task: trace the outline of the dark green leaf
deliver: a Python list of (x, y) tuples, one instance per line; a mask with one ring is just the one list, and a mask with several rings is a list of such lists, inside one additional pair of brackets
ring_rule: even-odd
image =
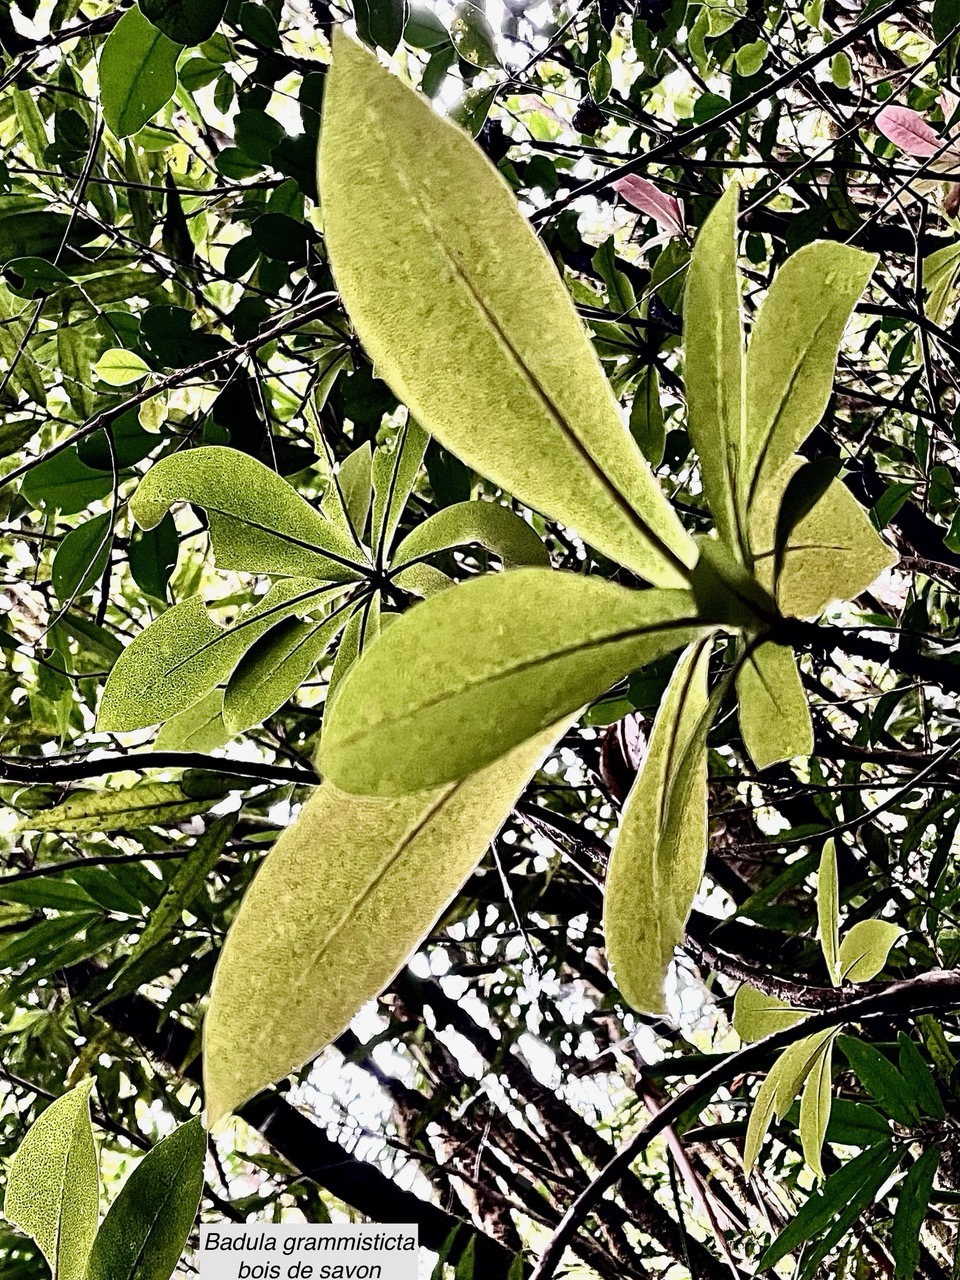
[(894, 1217), (890, 1245), (894, 1256), (896, 1280), (913, 1280), (919, 1269), (921, 1248), (921, 1231), (926, 1215), (941, 1154), (939, 1147), (929, 1147), (910, 1168), (900, 1188), (897, 1209)]
[(852, 1037), (844, 1035), (838, 1038), (838, 1044), (863, 1086), (871, 1096), (894, 1120), (903, 1125), (912, 1127), (919, 1122), (919, 1110), (905, 1080), (885, 1055), (873, 1046)]
[(140, 0), (140, 7), (145, 17), (174, 42), (186, 46), (197, 45), (209, 39), (217, 29), (222, 19), (226, 6), (226, 0)]

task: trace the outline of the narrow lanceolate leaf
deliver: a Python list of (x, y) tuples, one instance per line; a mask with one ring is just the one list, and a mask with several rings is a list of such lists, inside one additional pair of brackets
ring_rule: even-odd
[(181, 48), (150, 23), (134, 5), (123, 15), (106, 40), (101, 53), (99, 69), (100, 98), (106, 123), (114, 134), (121, 138), (137, 132), (171, 99), (177, 87), (177, 61)]
[(215, 794), (205, 798), (189, 794), (177, 783), (142, 783), (120, 790), (78, 791), (56, 806), (24, 815), (16, 830), (69, 832), (76, 833), (127, 830), (190, 818), (215, 804), (223, 795)]
[(195, 1219), (203, 1186), (206, 1135), (199, 1120), (192, 1120), (158, 1143), (139, 1163), (112, 1204), (95, 1238), (85, 1280), (169, 1280), (180, 1260)]
[(99, 1182), (96, 1153), (89, 1112), (90, 1083), (84, 1083), (54, 1101), (29, 1130), (16, 1153), (8, 1175), (3, 1212), (7, 1220), (33, 1238), (49, 1264), (53, 1280), (83, 1280), (91, 1245), (97, 1228), (99, 1199)]
[(218, 567), (242, 572), (311, 577), (333, 581), (349, 581), (360, 577), (356, 544), (339, 527), (315, 511), (284, 479), (249, 455), (225, 447), (211, 446), (174, 453), (151, 468), (131, 499), (129, 508), (140, 526), (150, 529), (157, 525), (173, 503), (187, 501), (202, 507), (208, 516), (212, 543)]
[(225, 726), (234, 735), (261, 723), (291, 698), (309, 676), (349, 617), (346, 607), (339, 607), (331, 617), (318, 622), (303, 622), (289, 618), (255, 644), (242, 659), (228, 682), (224, 697), (223, 712)]
[(338, 31), (325, 94), (319, 177), (327, 243), (338, 287), (360, 336), (380, 373), (425, 429), (470, 466), (533, 507), (577, 530), (588, 542), (658, 586), (683, 586), (696, 552), (624, 426), (596, 356), (548, 254), (517, 209), (514, 196), (482, 152), (457, 127), (437, 116), (429, 102), (389, 73), (371, 55)]
[(608, 872), (605, 891), (603, 925), (608, 955), (620, 991), (635, 1008), (658, 1013), (664, 1010), (663, 980), (675, 947), (682, 941), (685, 923), (703, 872), (707, 837), (707, 798), (706, 735), (700, 727), (707, 704), (707, 674), (710, 646), (706, 640), (691, 647), (678, 664), (658, 711), (645, 760), (626, 804)]
[(765, 491), (773, 486), (779, 498), (784, 486), (783, 469), (823, 415), (832, 389), (840, 341), (848, 320), (876, 265), (877, 256), (840, 243), (824, 241), (805, 246), (792, 255), (776, 274), (754, 324), (747, 353), (744, 468), (741, 480), (742, 498), (747, 507), (762, 499)]
[(793, 1006), (775, 996), (764, 993), (746, 983), (738, 988), (734, 1001), (733, 1021), (734, 1027), (741, 1039), (748, 1042), (756, 1041), (768, 1035), (797, 1024), (809, 1016), (810, 1011)]
[[(785, 616), (814, 619), (833, 601), (856, 598), (885, 569), (896, 563), (897, 554), (879, 537), (863, 509), (840, 479), (834, 481), (809, 513), (794, 526), (778, 558), (775, 547), (778, 495), (775, 489), (766, 490), (750, 512), (750, 530), (757, 577), (766, 589), (773, 591), (775, 560), (780, 559), (780, 570), (776, 577), (776, 599)], [(777, 483), (787, 484), (790, 475), (803, 464), (798, 457), (787, 464)]]
[(197, 840), (193, 848), (184, 858), (157, 905), (151, 910), (142, 933), (110, 985), (115, 996), (121, 986), (128, 989), (123, 977), (131, 973), (145, 954), (154, 946), (165, 939), (180, 922), (183, 911), (188, 909), (218, 861), (236, 823), (236, 814), (229, 814), (214, 820)]
[(424, 457), (429, 438), (421, 426), (411, 419), (407, 422), (391, 453), (385, 448), (378, 449), (373, 462), (373, 484), (374, 492), (371, 528), (371, 546), (382, 562), (388, 559), (392, 542), (398, 523), (412, 491)]
[(839, 932), (839, 899), (838, 876), (835, 841), (831, 839), (825, 843), (821, 858), (817, 883), (817, 903), (819, 939), (832, 984), (838, 985), (840, 978)]
[(744, 1171), (749, 1175), (774, 1117), (780, 1120), (786, 1115), (809, 1075), (825, 1043), (834, 1037), (835, 1031), (830, 1029), (797, 1042), (782, 1053), (772, 1067), (758, 1093), (748, 1126), (744, 1150)]
[(215, 976), (205, 1025), (204, 1062), (208, 1126), (315, 1055), (347, 1026), (359, 1009), (382, 990), (418, 946), (479, 861), (535, 769), (565, 728), (566, 722), (529, 741), (480, 773), (438, 789), (393, 800), (349, 796), (325, 782), (275, 845), (247, 893), (228, 936)]
[(839, 965), (841, 981), (864, 982), (871, 980), (883, 969), (892, 948), (905, 931), (901, 926), (881, 920), (867, 920), (855, 924), (845, 935), (839, 949)]
[(717, 528), (727, 545), (735, 550), (744, 544), (747, 536), (741, 531), (737, 505), (737, 470), (743, 452), (743, 331), (737, 262), (736, 223), (739, 188), (733, 183), (715, 205), (698, 235), (685, 286), (683, 308), (684, 375), (688, 428), (700, 461), (703, 486)]
[(831, 1037), (821, 1046), (813, 1063), (803, 1089), (800, 1111), (800, 1130), (803, 1153), (807, 1164), (819, 1178), (823, 1178), (821, 1155), (827, 1127), (830, 1118), (832, 1097), (832, 1081), (831, 1077), (833, 1041)]
[(344, 790), (367, 795), (400, 794), (464, 777), (586, 704), (631, 671), (709, 631), (698, 622), (691, 592), (660, 590), (632, 591), (598, 579), (540, 569), (521, 569), (476, 578), (427, 600), (403, 614), (363, 657), (344, 682), (326, 724), (322, 743), (321, 772)]
[(811, 716), (794, 653), (789, 647), (766, 642), (750, 649), (736, 677), (741, 734), (751, 758), (758, 769), (798, 756), (808, 756), (813, 750), (814, 742)]
[(400, 566), (450, 548), (476, 543), (499, 557), (506, 567), (529, 566), (550, 567), (550, 558), (546, 547), (533, 528), (517, 514), (499, 503), (482, 501), (469, 501), (446, 507), (418, 525), (396, 548), (395, 563)]
[(322, 603), (324, 587), (314, 580), (291, 578), (278, 581), (261, 599), (242, 612), (230, 627), (221, 627), (208, 615), (201, 596), (192, 597), (165, 612), (130, 644), (113, 666), (105, 687), (98, 716), (98, 728), (108, 732), (129, 731), (159, 723), (193, 706), (229, 677), (245, 651), (266, 632), (289, 616), (307, 614)]
[(895, 1265), (895, 1280), (912, 1280), (918, 1273), (920, 1261), (921, 1232), (927, 1211), (941, 1154), (940, 1148), (934, 1146), (927, 1149), (911, 1167), (900, 1188), (897, 1207), (892, 1227), (891, 1244)]

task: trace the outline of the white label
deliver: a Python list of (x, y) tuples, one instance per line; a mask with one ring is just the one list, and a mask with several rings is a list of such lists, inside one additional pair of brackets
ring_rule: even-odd
[(416, 1225), (344, 1224), (225, 1224), (201, 1224), (200, 1280), (418, 1280), (418, 1238)]

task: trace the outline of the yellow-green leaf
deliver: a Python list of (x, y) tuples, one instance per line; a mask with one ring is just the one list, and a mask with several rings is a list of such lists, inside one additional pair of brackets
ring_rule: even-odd
[(223, 721), (223, 690), (215, 687), (197, 703), (167, 720), (163, 725), (154, 741), (154, 748), (158, 751), (196, 752), (205, 753), (210, 752), (226, 744), (233, 735), (226, 728)]
[(734, 1000), (733, 1025), (742, 1040), (749, 1042), (755, 1041), (775, 1032), (786, 1029), (804, 1020), (810, 1011), (795, 1007), (773, 995), (762, 992), (745, 983), (739, 987)]
[(311, 577), (332, 581), (349, 581), (361, 577), (357, 547), (343, 530), (311, 507), (284, 478), (248, 455), (227, 447), (211, 446), (180, 451), (165, 458), (151, 468), (130, 500), (130, 509), (138, 524), (147, 529), (157, 526), (172, 504), (189, 501), (203, 508), (209, 519), (211, 539), (218, 567), (242, 572)]
[(832, 1028), (797, 1042), (782, 1053), (771, 1068), (758, 1093), (748, 1126), (744, 1151), (744, 1171), (749, 1175), (773, 1118), (783, 1119), (811, 1071), (825, 1042), (835, 1037), (836, 1031)]
[(112, 386), (123, 386), (142, 380), (150, 371), (149, 367), (137, 353), (124, 348), (110, 348), (99, 358), (93, 368), (98, 378)]
[(745, 746), (758, 770), (797, 756), (807, 756), (813, 751), (813, 728), (808, 704), (793, 651), (788, 647), (766, 642), (751, 648), (737, 674), (736, 685), (739, 703), (739, 723)]
[(626, 429), (592, 347), (549, 255), (519, 212), (512, 192), (485, 156), (457, 127), (439, 117), (429, 102), (383, 68), (372, 55), (337, 30), (325, 94), (319, 170), (326, 239), (336, 281), (357, 330), (380, 374), (426, 429), (466, 463), (531, 506), (577, 530), (589, 543), (658, 586), (682, 586), (696, 551)]
[(707, 782), (706, 733), (702, 722), (707, 704), (707, 674), (710, 646), (706, 641), (691, 646), (678, 664), (661, 702), (642, 767), (628, 798), (609, 866), (605, 890), (603, 928), (609, 958), (619, 990), (635, 1008), (655, 1013), (664, 1011), (663, 980), (675, 948), (683, 939), (684, 926), (703, 873), (707, 838)]
[(128, 830), (190, 818), (210, 807), (222, 799), (222, 792), (216, 792), (206, 797), (185, 791), (179, 783), (144, 782), (122, 789), (78, 790), (56, 806), (26, 814), (15, 829), (25, 831), (48, 831), (80, 833)]
[(838, 876), (835, 841), (831, 839), (824, 844), (817, 880), (817, 904), (819, 939), (832, 984), (838, 985), (840, 974), (839, 943), (839, 899)]
[(243, 611), (231, 626), (221, 627), (209, 615), (200, 596), (192, 597), (169, 609), (131, 642), (114, 664), (106, 683), (98, 715), (98, 729), (108, 732), (125, 732), (159, 723), (189, 709), (229, 677), (248, 648), (273, 627), (291, 615), (304, 616), (321, 605), (324, 586), (312, 579), (289, 578), (278, 581), (263, 597)]
[[(778, 606), (787, 617), (816, 618), (832, 601), (852, 599), (869, 586), (882, 571), (897, 562), (897, 555), (876, 533), (865, 512), (841, 480), (832, 483), (810, 512), (796, 524), (787, 540), (776, 590)], [(777, 491), (771, 488), (751, 510), (751, 535), (758, 579), (769, 591), (773, 589)], [(785, 486), (791, 474), (803, 464), (797, 457), (783, 470), (777, 483)]]
[(720, 198), (698, 234), (687, 277), (683, 306), (684, 376), (688, 428), (699, 458), (703, 487), (719, 533), (732, 550), (745, 544), (746, 534), (740, 530), (737, 508), (737, 469), (743, 454), (743, 331), (737, 261), (736, 223), (739, 188), (734, 182)]
[(89, 1112), (89, 1096), (92, 1084), (88, 1081), (53, 1101), (29, 1130), (14, 1157), (7, 1180), (4, 1208), (4, 1217), (34, 1239), (49, 1264), (53, 1280), (82, 1280), (98, 1223), (99, 1183), (96, 1153)]
[(752, 329), (746, 360), (746, 402), (743, 470), (740, 493), (747, 509), (772, 488), (779, 498), (784, 486), (783, 469), (823, 415), (832, 389), (839, 346), (845, 326), (878, 261), (877, 256), (838, 242), (822, 241), (802, 247), (778, 269)]
[(173, 95), (177, 85), (177, 63), (180, 47), (150, 23), (135, 5), (122, 15), (105, 42), (100, 55), (99, 76), (101, 102), (106, 123), (116, 137), (122, 138), (140, 130)]
[(244, 899), (217, 966), (205, 1025), (204, 1062), (208, 1126), (315, 1055), (344, 1029), (365, 1002), (375, 997), (409, 958), (478, 863), (537, 766), (566, 727), (567, 721), (527, 742), (490, 767), (457, 783), (395, 800), (348, 796), (325, 782), (273, 848)]
[(807, 1163), (820, 1179), (824, 1177), (821, 1160), (821, 1153), (831, 1110), (832, 1098), (831, 1077), (833, 1038), (831, 1037), (821, 1045), (813, 1061), (802, 1092), (800, 1111), (800, 1131), (803, 1153)]
[(264, 721), (288, 700), (308, 677), (347, 620), (346, 608), (341, 607), (329, 618), (314, 623), (288, 619), (259, 640), (243, 657), (228, 681), (223, 702), (223, 722), (231, 734), (237, 734)]
[(881, 920), (867, 920), (856, 923), (845, 935), (839, 947), (839, 967), (841, 981), (864, 982), (871, 980), (883, 969), (892, 948), (905, 931), (901, 926)]
[(549, 567), (550, 557), (546, 547), (533, 528), (516, 513), (499, 503), (479, 500), (458, 503), (442, 509), (419, 524), (397, 547), (394, 559), (398, 566), (450, 548), (476, 543), (499, 557), (507, 568), (523, 565)]
[(595, 578), (531, 568), (478, 577), (428, 599), (406, 612), (364, 655), (345, 680), (326, 722), (321, 749), (321, 772), (343, 790), (370, 795), (400, 794), (464, 777), (594, 699), (629, 672), (709, 631), (697, 621), (692, 593), (656, 589), (635, 591)]

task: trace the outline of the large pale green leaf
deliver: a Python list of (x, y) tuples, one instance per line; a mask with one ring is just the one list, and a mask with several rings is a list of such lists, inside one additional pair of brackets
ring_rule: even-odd
[(379, 372), (424, 427), (463, 461), (530, 505), (573, 527), (590, 543), (658, 586), (682, 586), (696, 555), (693, 547), (626, 429), (595, 354), (549, 256), (516, 207), (515, 197), (482, 152), (455, 126), (439, 117), (426, 99), (392, 76), (374, 57), (337, 30), (325, 94), (319, 172), (326, 241), (338, 286), (356, 328)]
[(247, 893), (228, 936), (215, 975), (205, 1026), (204, 1061), (208, 1125), (315, 1055), (344, 1029), (363, 1004), (381, 991), (419, 945), (484, 854), (534, 770), (563, 731), (567, 722), (548, 730), (474, 776), (429, 792), (389, 799), (349, 796), (324, 783), (272, 849)]
[(833, 1038), (831, 1037), (821, 1045), (813, 1062), (803, 1088), (800, 1109), (800, 1131), (802, 1148), (806, 1162), (819, 1178), (824, 1178), (821, 1160), (822, 1149), (831, 1112), (832, 1096), (832, 1060)]
[(713, 209), (699, 232), (689, 267), (683, 305), (684, 377), (688, 428), (699, 457), (704, 490), (720, 535), (733, 550), (743, 545), (747, 535), (739, 529), (737, 470), (743, 454), (743, 331), (737, 261), (736, 224), (739, 187), (732, 183)]
[(745, 438), (741, 493), (746, 508), (763, 499), (772, 488), (778, 500), (785, 486), (784, 468), (822, 416), (831, 393), (840, 341), (848, 320), (877, 263), (877, 256), (838, 242), (822, 241), (799, 248), (778, 271), (754, 323), (747, 352)]
[(840, 977), (839, 938), (839, 898), (838, 875), (835, 840), (831, 839), (824, 844), (817, 880), (817, 902), (819, 939), (832, 984), (838, 985)]
[(813, 728), (808, 704), (793, 651), (788, 647), (766, 642), (750, 648), (737, 674), (736, 685), (739, 703), (739, 722), (745, 746), (758, 770), (797, 756), (808, 756), (813, 750)]
[[(776, 585), (777, 602), (784, 615), (811, 619), (819, 615), (831, 601), (852, 599), (872, 583), (880, 573), (898, 560), (896, 554), (876, 533), (865, 512), (840, 479), (833, 482), (810, 512), (794, 526), (782, 554), (782, 566)], [(773, 589), (775, 534), (778, 501), (772, 488), (751, 509), (751, 538), (758, 579), (769, 590)], [(779, 477), (785, 486), (791, 474), (803, 464), (798, 457), (789, 463)]]
[(738, 989), (734, 1000), (733, 1025), (742, 1040), (749, 1042), (761, 1039), (765, 1036), (797, 1024), (809, 1016), (810, 1011), (795, 1007), (775, 996), (760, 991), (749, 984), (744, 982)]
[(226, 447), (210, 446), (171, 454), (151, 468), (131, 499), (130, 510), (142, 528), (155, 528), (172, 504), (185, 500), (203, 508), (208, 516), (213, 549), (219, 568), (246, 572), (309, 577), (333, 581), (349, 581), (361, 577), (357, 547), (341, 528), (312, 508), (284, 479), (249, 455)]
[(663, 980), (675, 948), (683, 939), (684, 926), (703, 873), (707, 840), (707, 782), (706, 735), (702, 726), (707, 705), (707, 675), (710, 645), (708, 640), (692, 646), (677, 665), (658, 712), (643, 765), (626, 803), (606, 879), (603, 925), (608, 955), (620, 991), (635, 1008), (651, 1012), (664, 1011)]
[(214, 791), (209, 797), (188, 792), (178, 783), (142, 782), (132, 787), (120, 789), (78, 790), (55, 807), (26, 814), (19, 822), (17, 830), (86, 833), (133, 829), (190, 818), (217, 803), (222, 797), (222, 792)]
[(98, 1223), (99, 1183), (96, 1153), (89, 1112), (90, 1083), (83, 1083), (54, 1101), (31, 1127), (15, 1155), (8, 1175), (3, 1212), (7, 1220), (33, 1238), (49, 1264), (53, 1280), (82, 1280)]
[(449, 548), (475, 543), (498, 556), (508, 568), (523, 565), (549, 567), (550, 557), (546, 547), (533, 528), (512, 510), (496, 502), (468, 501), (446, 507), (419, 524), (396, 548), (395, 563), (401, 565)]
[(291, 615), (304, 615), (319, 607), (326, 587), (314, 580), (291, 578), (278, 581), (261, 599), (244, 610), (230, 627), (221, 627), (208, 615), (201, 596), (192, 597), (169, 609), (130, 643), (114, 664), (104, 690), (98, 717), (100, 731), (119, 732), (143, 728), (166, 720), (195, 705), (231, 674), (245, 651), (274, 626)]
[(171, 99), (177, 87), (177, 63), (180, 47), (149, 22), (135, 5), (124, 13), (108, 37), (101, 52), (99, 68), (100, 97), (105, 121), (113, 133), (120, 138), (136, 133)]
[(420, 603), (406, 613), (367, 651), (342, 685), (325, 727), (321, 751), (321, 772), (344, 790), (370, 795), (400, 794), (464, 777), (594, 699), (629, 672), (707, 632), (708, 628), (698, 623), (691, 593), (657, 589), (634, 591), (597, 579), (539, 569), (519, 569), (478, 577)]
[(305, 681), (347, 621), (347, 607), (343, 606), (323, 621), (309, 622), (288, 619), (257, 642), (243, 657), (228, 682), (223, 701), (224, 724), (231, 733), (236, 734), (262, 722), (286, 702)]
[(85, 1280), (169, 1280), (180, 1260), (195, 1219), (203, 1187), (206, 1135), (199, 1120), (192, 1120), (158, 1143), (139, 1163), (112, 1204), (94, 1240)]
[(866, 920), (853, 925), (841, 942), (839, 952), (839, 968), (841, 981), (858, 982), (868, 982), (883, 969), (892, 948), (905, 931), (901, 926), (883, 920)]

